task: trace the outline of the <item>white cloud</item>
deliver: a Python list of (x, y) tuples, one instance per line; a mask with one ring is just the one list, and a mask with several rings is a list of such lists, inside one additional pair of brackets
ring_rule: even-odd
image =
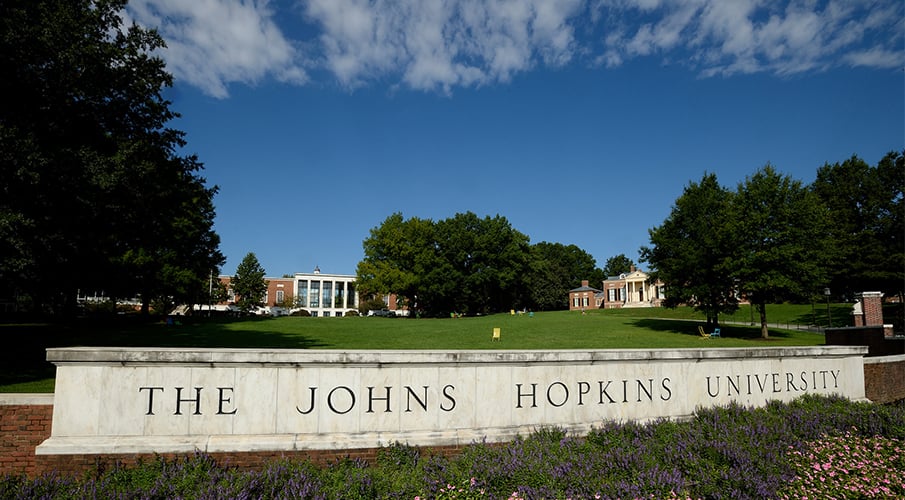
[(901, 52), (890, 51), (878, 48), (873, 48), (865, 51), (856, 51), (846, 54), (843, 60), (853, 66), (861, 66), (881, 68), (903, 68), (905, 64), (903, 60)]
[[(905, 33), (905, 4), (900, 0), (523, 0), (283, 0), (279, 26), (274, 6), (265, 0), (131, 0), (126, 14), (145, 25), (159, 28), (169, 47), (162, 53), (176, 78), (198, 87), (210, 95), (224, 98), (231, 83), (252, 85), (269, 78), (296, 84), (308, 82), (311, 72), (326, 72), (344, 87), (352, 89), (378, 81), (419, 90), (451, 93), (454, 88), (507, 83), (519, 74), (542, 67), (557, 67), (581, 61), (604, 68), (616, 68), (633, 58), (652, 57), (683, 63), (706, 76), (764, 72), (786, 75), (843, 66), (886, 68), (901, 66), (905, 60), (902, 44)], [(292, 39), (280, 26), (296, 28), (308, 38)]]
[(401, 75), (403, 81), (413, 89), (449, 91), (455, 86), (467, 86), (509, 81), (515, 74), (533, 68), (540, 62), (551, 65), (562, 65), (572, 60), (576, 44), (572, 27), (568, 22), (582, 10), (582, 0), (509, 0), (501, 1), (463, 0), (433, 1), (411, 0), (310, 0), (305, 3), (307, 18), (322, 28), (320, 36), (325, 64), (343, 85), (351, 88), (388, 75)]
[[(786, 75), (849, 65), (888, 68), (905, 63), (905, 52), (902, 47), (905, 6), (900, 0), (830, 0), (823, 2), (808, 0), (793, 0), (782, 2), (763, 0), (665, 0), (661, 2), (650, 0), (600, 0), (593, 6), (595, 18), (601, 20), (605, 34), (599, 38), (603, 46), (598, 61), (613, 67), (635, 57), (658, 56), (672, 61), (683, 60), (706, 76), (765, 72)], [(613, 27), (606, 26), (607, 20), (618, 19)]]
[(167, 47), (162, 53), (169, 71), (178, 79), (195, 86), (213, 97), (224, 98), (228, 96), (228, 85), (234, 82), (252, 85), (265, 78), (272, 77), (284, 82), (303, 83), (308, 79), (307, 74), (300, 64), (297, 51), (272, 20), (273, 14), (266, 1), (196, 0), (131, 0), (127, 7), (127, 15), (140, 24), (157, 28), (166, 41)]

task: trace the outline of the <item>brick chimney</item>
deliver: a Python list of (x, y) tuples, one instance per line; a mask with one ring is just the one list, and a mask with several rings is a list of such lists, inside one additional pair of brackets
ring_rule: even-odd
[(589, 287), (589, 281), (587, 280), (582, 280), (581, 282), (581, 286), (584, 287)]

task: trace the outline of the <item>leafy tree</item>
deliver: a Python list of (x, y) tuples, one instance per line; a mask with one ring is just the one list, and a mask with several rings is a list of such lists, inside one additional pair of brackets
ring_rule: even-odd
[(734, 194), (719, 185), (715, 174), (708, 173), (697, 183), (691, 182), (676, 201), (669, 215), (662, 225), (649, 230), (651, 246), (641, 248), (641, 259), (653, 266), (652, 275), (666, 284), (667, 291), (663, 306), (670, 307), (687, 304), (704, 313), (710, 326), (718, 324), (718, 314), (734, 312), (738, 307), (737, 292), (729, 263), (733, 244), (733, 236), (729, 231), (728, 223)]
[(849, 298), (862, 291), (881, 291), (889, 295), (900, 295), (903, 291), (902, 286), (905, 281), (905, 228), (903, 224), (903, 178), (905, 174), (905, 157), (898, 153), (888, 153), (875, 168), (856, 156), (839, 163), (825, 165), (818, 170), (816, 179), (811, 187), (827, 206), (832, 223), (827, 229), (833, 241), (830, 265), (830, 288), (836, 295)]
[[(292, 294), (287, 293), (281, 302), (276, 305), (287, 310), (291, 310), (297, 308), (302, 307), (300, 297)], [(283, 277), (288, 277), (287, 275)]]
[(195, 157), (179, 157), (174, 152), (184, 145), (183, 133), (166, 126), (176, 116), (160, 92), (173, 82), (161, 59), (150, 55), (165, 44), (157, 32), (136, 26), (123, 27), (120, 15), (126, 0), (75, 0), (68, 2), (44, 0), (11, 0), (0, 5), (0, 92), (9, 97), (0, 101), (0, 287), (0, 294), (28, 295), (40, 310), (71, 310), (77, 290), (105, 290), (111, 297), (141, 295), (145, 312), (152, 298), (195, 300), (206, 296), (208, 272), (222, 264), (218, 236), (212, 230), (214, 215), (212, 200), (217, 188), (207, 188), (198, 173), (202, 167)]
[(357, 279), (361, 293), (394, 294), (412, 309), (438, 315), (456, 311), (471, 314), (507, 310), (518, 303), (521, 282), (527, 263), (528, 238), (512, 228), (506, 219), (501, 216), (480, 218), (469, 212), (438, 222), (416, 218), (405, 220), (400, 213), (393, 214), (379, 226), (372, 229), (368, 238), (363, 243), (365, 257), (357, 266)]
[(608, 259), (603, 270), (607, 277), (618, 276), (624, 273), (629, 273), (634, 265), (634, 262), (624, 254), (619, 254)]
[(424, 284), (425, 276), (436, 270), (434, 230), (433, 222), (428, 219), (413, 218), (406, 220), (397, 212), (388, 217), (381, 225), (371, 229), (370, 236), (363, 241), (364, 259), (358, 264), (356, 281), (359, 293), (363, 295), (376, 294), (386, 295), (392, 293), (404, 299), (415, 309), (430, 308), (435, 297), (427, 290)]
[(449, 295), (454, 305), (454, 310), (468, 314), (498, 312), (518, 306), (519, 285), (527, 265), (528, 251), (528, 237), (512, 228), (508, 221), (502, 216), (479, 218), (473, 213), (467, 212), (436, 223), (438, 251), (442, 262), (448, 266), (447, 280), (452, 282), (458, 291)]
[(728, 265), (741, 290), (756, 307), (760, 316), (762, 338), (768, 338), (766, 304), (810, 297), (826, 283), (826, 271), (828, 221), (826, 207), (814, 193), (799, 182), (780, 174), (769, 164), (738, 185), (726, 226), (732, 239), (732, 253)]
[(247, 312), (254, 308), (262, 305), (265, 294), (267, 290), (267, 283), (264, 279), (265, 271), (259, 262), (256, 256), (253, 252), (249, 252), (243, 259), (238, 266), (235, 275), (231, 281), (231, 286), (233, 290), (238, 297), (237, 304), (239, 308), (242, 312)]
[(568, 308), (568, 291), (577, 287), (586, 279), (600, 287), (604, 277), (604, 272), (597, 268), (595, 259), (589, 254), (575, 245), (564, 245), (560, 243), (540, 242), (531, 246), (529, 268), (525, 278), (526, 299), (531, 307), (540, 310), (556, 310)]

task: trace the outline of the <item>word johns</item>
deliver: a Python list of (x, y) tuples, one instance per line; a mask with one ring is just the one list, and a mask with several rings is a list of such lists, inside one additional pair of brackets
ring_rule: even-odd
[[(202, 407), (212, 409), (216, 415), (234, 415), (238, 411), (234, 404), (235, 389), (231, 387), (217, 387), (213, 395), (204, 392), (202, 387), (194, 387), (188, 391), (183, 387), (175, 387), (173, 396), (166, 398), (167, 394), (164, 387), (140, 387), (138, 392), (147, 394), (147, 405), (145, 415), (155, 415), (155, 411), (172, 411), (172, 415), (182, 415), (184, 411), (194, 415), (203, 415)], [(374, 413), (380, 411), (391, 413), (397, 399), (393, 392), (393, 387), (369, 387), (358, 397), (352, 388), (345, 386), (337, 386), (318, 397), (318, 387), (309, 387), (308, 400), (296, 406), (296, 412), (305, 415), (312, 413), (319, 404), (323, 404), (334, 414), (347, 414), (360, 404), (367, 405), (366, 413)], [(455, 386), (447, 384), (441, 388), (438, 395), (427, 386), (416, 388), (404, 386), (398, 402), (404, 405), (398, 409), (403, 412), (428, 411), (432, 404), (444, 412), (452, 412), (456, 407), (456, 401), (454, 397)]]
[[(306, 415), (314, 411), (318, 402), (323, 402), (332, 413), (339, 414), (344, 414), (353, 410), (358, 402), (355, 391), (347, 386), (338, 386), (333, 388), (320, 399), (317, 396), (318, 387), (309, 387), (309, 397), (307, 403), (296, 407), (296, 412)], [(360, 398), (367, 403), (366, 413), (374, 413), (382, 408), (384, 413), (392, 413), (394, 398), (391, 385), (380, 388), (369, 386), (366, 393)], [(431, 391), (429, 386), (425, 386), (415, 389), (410, 386), (404, 386), (403, 390), (404, 396), (398, 399), (404, 402), (404, 413), (412, 412), (419, 408), (423, 411), (428, 411), (431, 399)], [(440, 391), (438, 408), (443, 412), (452, 412), (456, 406), (456, 401), (453, 396), (454, 386), (447, 383)], [(433, 399), (439, 397), (435, 395)]]

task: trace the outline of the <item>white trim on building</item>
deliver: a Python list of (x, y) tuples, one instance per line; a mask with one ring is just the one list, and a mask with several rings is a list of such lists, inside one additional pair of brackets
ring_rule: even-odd
[(347, 311), (358, 311), (359, 299), (355, 284), (356, 276), (352, 275), (330, 274), (322, 274), (317, 267), (313, 273), (294, 273), (294, 294), (299, 308), (307, 310), (312, 316), (323, 317), (330, 317), (343, 316)]

